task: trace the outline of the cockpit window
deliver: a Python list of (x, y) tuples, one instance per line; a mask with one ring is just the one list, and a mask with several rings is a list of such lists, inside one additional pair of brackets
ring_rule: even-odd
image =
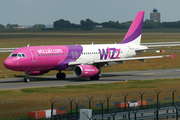
[(19, 54), (10, 54), (9, 57), (25, 57), (25, 54), (21, 53), (17, 53)]
[(18, 54), (18, 57), (22, 57), (21, 54)]
[(25, 54), (22, 54), (22, 57), (25, 57)]
[(11, 57), (17, 57), (17, 54), (11, 54), (10, 58)]

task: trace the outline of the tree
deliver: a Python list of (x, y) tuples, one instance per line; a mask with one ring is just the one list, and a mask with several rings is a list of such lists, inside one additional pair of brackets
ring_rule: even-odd
[(91, 27), (92, 29), (95, 25), (95, 23), (91, 20), (89, 18), (85, 20), (81, 20), (80, 22), (81, 26), (83, 26), (89, 28)]
[(18, 24), (7, 24), (7, 28), (19, 27), (18, 26)]
[(55, 29), (57, 27), (66, 28), (71, 28), (71, 22), (67, 21), (69, 20), (60, 19), (60, 20), (55, 21), (53, 25)]
[(0, 28), (5, 28), (5, 26), (1, 24), (0, 23)]
[(162, 23), (165, 28), (180, 28), (180, 22), (179, 21), (177, 22), (164, 22)]
[(45, 25), (43, 24), (36, 24), (32, 27), (35, 28), (45, 28)]
[(107, 22), (103, 22), (102, 25), (103, 27), (112, 28), (118, 28), (116, 29), (122, 28), (123, 25), (119, 24), (119, 22), (118, 21), (114, 22), (116, 21), (111, 21)]
[(162, 23), (150, 21), (146, 20), (147, 21), (143, 22), (143, 29), (149, 29), (160, 28), (164, 27)]

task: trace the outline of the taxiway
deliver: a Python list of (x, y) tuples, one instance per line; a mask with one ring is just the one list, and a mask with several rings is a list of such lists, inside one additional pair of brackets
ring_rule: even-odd
[(90, 84), (106, 83), (119, 82), (123, 82), (127, 80), (129, 81), (146, 80), (156, 79), (173, 78), (180, 78), (180, 69), (162, 69), (160, 70), (150, 70), (134, 71), (118, 72), (104, 73), (100, 74), (100, 80), (96, 81), (92, 81), (88, 79), (90, 78), (78, 78), (74, 75), (67, 75), (67, 76), (66, 80), (58, 80), (55, 78), (55, 74), (54, 76), (44, 76), (34, 77), (30, 77), (30, 83), (25, 83), (23, 82), (23, 78), (6, 78), (0, 79), (0, 90), (16, 90), (28, 88), (41, 87), (62, 87), (67, 85), (71, 85)]

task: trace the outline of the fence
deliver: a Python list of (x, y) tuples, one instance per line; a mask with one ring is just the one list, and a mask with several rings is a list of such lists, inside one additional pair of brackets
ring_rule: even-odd
[[(121, 120), (130, 119), (143, 119), (156, 118), (157, 120), (164, 117), (166, 118), (170, 118), (170, 117), (178, 119), (179, 100), (180, 98), (180, 91), (177, 87), (173, 89), (168, 89), (160, 90), (160, 89), (141, 91), (129, 91), (117, 92), (102, 94), (98, 94), (82, 96), (74, 96), (66, 98), (58, 97), (53, 97), (50, 99), (51, 103), (51, 119), (68, 119), (70, 120), (75, 119), (79, 119), (79, 110), (82, 109), (92, 109), (92, 116), (89, 119), (88, 116), (87, 115), (87, 119), (106, 120), (115, 119)], [(58, 108), (60, 114), (62, 109), (62, 111), (66, 110), (66, 114), (61, 114), (53, 115), (53, 112), (52, 114), (54, 108)]]

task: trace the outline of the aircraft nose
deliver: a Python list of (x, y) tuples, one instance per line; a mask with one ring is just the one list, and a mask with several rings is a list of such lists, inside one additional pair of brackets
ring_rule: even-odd
[(9, 59), (6, 59), (4, 63), (4, 66), (9, 69), (12, 69), (13, 65), (13, 60)]

